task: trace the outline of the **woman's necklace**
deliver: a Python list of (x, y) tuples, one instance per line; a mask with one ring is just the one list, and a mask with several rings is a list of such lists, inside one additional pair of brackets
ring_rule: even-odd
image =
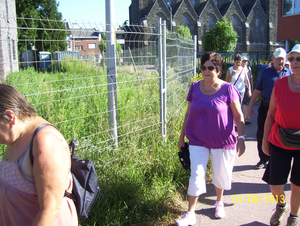
[(294, 80), (297, 87), (298, 88), (300, 88), (300, 81), (297, 81), (295, 77), (295, 74), (294, 76)]
[(7, 152), (5, 150), (5, 154), (3, 156), (4, 160), (7, 161), (8, 161), (8, 160), (10, 157), (15, 151), (17, 146), (22, 138), (24, 134), (24, 132), (25, 128), (20, 135), (17, 140), (17, 142), (14, 146), (13, 150), (11, 151), (10, 152), (9, 156), (7, 156)]

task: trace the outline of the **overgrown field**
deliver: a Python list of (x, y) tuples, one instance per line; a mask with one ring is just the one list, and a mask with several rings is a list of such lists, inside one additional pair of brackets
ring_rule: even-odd
[[(159, 121), (160, 106), (159, 95), (159, 80), (158, 75), (155, 71), (136, 74), (130, 67), (118, 69), (118, 122), (119, 146), (114, 148), (111, 143), (112, 139), (109, 130), (107, 94), (107, 81), (106, 70), (91, 65), (82, 67), (69, 62), (56, 73), (37, 72), (33, 69), (22, 70), (9, 76), (6, 82), (21, 91), (35, 107), (40, 115), (52, 123), (61, 131), (68, 141), (75, 139), (79, 140), (78, 152), (79, 156), (93, 160), (96, 166), (99, 177), (99, 185), (101, 192), (95, 206), (90, 214), (88, 220), (80, 219), (80, 225), (169, 225), (182, 210), (180, 203), (185, 197), (185, 188), (189, 175), (189, 171), (185, 171), (181, 166), (178, 160), (177, 149), (177, 143), (187, 104), (183, 104), (177, 114), (173, 115), (167, 126), (168, 134), (165, 140), (161, 135)], [(187, 88), (181, 95), (183, 101), (186, 96)]]

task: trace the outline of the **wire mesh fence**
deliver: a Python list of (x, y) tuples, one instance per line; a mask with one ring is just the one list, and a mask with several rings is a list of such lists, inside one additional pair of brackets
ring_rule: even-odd
[[(152, 27), (140, 26), (126, 26), (119, 30), (109, 33), (104, 24), (52, 21), (45, 19), (17, 18), (17, 26), (8, 29), (16, 29), (18, 33), (18, 71), (5, 75), (5, 82), (14, 86), (32, 103), (37, 110), (38, 114), (52, 123), (61, 131), (68, 140), (77, 139), (81, 156), (103, 155), (95, 161), (97, 167), (106, 165), (125, 157), (121, 151), (130, 146), (139, 151), (147, 144), (149, 149), (149, 139), (160, 134), (163, 123), (167, 126), (184, 102), (188, 90), (189, 80), (194, 74), (194, 44), (192, 40), (186, 40), (174, 33), (163, 34), (156, 31)], [(111, 132), (109, 100), (110, 91), (108, 82), (113, 75), (115, 79), (114, 84), (116, 88), (115, 104), (117, 128), (117, 145), (113, 142), (114, 138)], [(107, 73), (111, 70), (108, 66), (111, 56), (106, 55), (110, 45), (115, 45), (115, 74)], [(166, 121), (162, 122), (161, 90), (166, 92)], [(161, 59), (162, 52), (159, 48), (159, 39), (163, 39), (166, 44), (166, 57)], [(11, 41), (7, 32), (1, 39), (2, 45), (8, 45)], [(161, 88), (162, 73), (166, 75), (164, 79), (167, 87)], [(10, 25), (1, 23), (0, 28), (3, 32)], [(104, 39), (111, 34), (115, 37), (114, 42)], [(165, 23), (157, 25), (165, 30)], [(1, 61), (2, 66), (7, 63)]]

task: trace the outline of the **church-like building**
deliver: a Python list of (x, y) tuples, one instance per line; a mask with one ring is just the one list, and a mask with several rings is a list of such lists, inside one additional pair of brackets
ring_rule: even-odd
[(167, 27), (170, 30), (176, 31), (176, 26), (181, 25), (189, 26), (192, 35), (197, 35), (198, 43), (198, 51), (202, 51), (202, 38), (206, 31), (212, 29), (216, 22), (222, 20), (222, 17), (226, 17), (229, 22), (231, 22), (235, 30), (239, 36), (237, 44), (236, 51), (272, 51), (280, 45), (277, 41), (277, 22), (278, 0), (234, 0), (230, 1), (226, 0), (131, 0), (131, 4), (129, 8), (130, 25), (145, 25), (152, 28), (153, 31), (157, 31), (158, 21), (159, 17), (166, 21)]

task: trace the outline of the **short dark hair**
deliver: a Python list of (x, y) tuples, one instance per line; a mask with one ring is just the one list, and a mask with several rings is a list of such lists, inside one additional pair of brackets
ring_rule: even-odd
[(7, 118), (5, 118), (5, 112), (6, 110), (10, 110), (14, 112), (19, 118), (21, 120), (22, 120), (29, 117), (36, 116), (36, 111), (32, 105), (26, 100), (25, 96), (21, 94), (18, 90), (11, 86), (6, 84), (0, 84), (0, 121)]
[(242, 60), (242, 56), (240, 54), (236, 54), (234, 57), (234, 61)]
[(211, 52), (206, 52), (201, 58), (201, 65), (204, 65), (205, 62), (209, 60), (211, 60), (213, 64), (216, 68), (217, 72), (221, 72), (219, 73), (219, 77), (221, 76), (222, 72), (223, 65), (223, 61), (222, 56), (218, 53), (210, 51)]

